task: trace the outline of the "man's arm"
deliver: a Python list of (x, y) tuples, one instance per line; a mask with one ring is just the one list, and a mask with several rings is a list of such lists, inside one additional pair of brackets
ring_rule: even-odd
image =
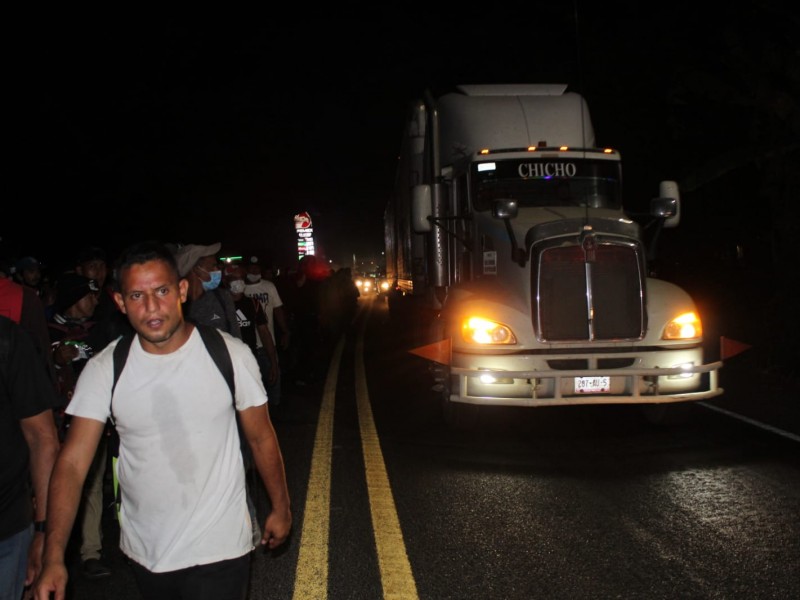
[(282, 349), (288, 348), (289, 343), (290, 331), (286, 311), (283, 305), (273, 308), (273, 317), (278, 327), (276, 330), (276, 339), (278, 335), (278, 328), (280, 331), (280, 345)]
[(240, 423), (246, 439), (252, 451), (255, 463), (270, 499), (272, 509), (265, 522), (261, 543), (271, 549), (278, 547), (286, 540), (291, 530), (292, 520), (290, 502), (281, 450), (266, 407), (262, 405), (239, 412)]
[(43, 561), (43, 568), (34, 590), (35, 598), (39, 600), (50, 600), (50, 592), (55, 592), (56, 600), (64, 599), (67, 580), (67, 570), (63, 559), (80, 502), (83, 485), (105, 427), (104, 423), (91, 419), (74, 416), (71, 420), (66, 440), (56, 461), (50, 481), (50, 486), (47, 504), (47, 530)]
[[(20, 420), (20, 425), (30, 453), (30, 471), (35, 501), (35, 510), (34, 521), (45, 521), (47, 513), (47, 498), (49, 482), (53, 468), (60, 446), (52, 410), (48, 409), (38, 414)], [(25, 586), (30, 585), (42, 570), (42, 556), (44, 545), (44, 533), (36, 531), (29, 549)]]

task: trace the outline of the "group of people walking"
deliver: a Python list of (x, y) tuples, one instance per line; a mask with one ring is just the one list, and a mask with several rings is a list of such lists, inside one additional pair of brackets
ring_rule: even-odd
[[(21, 274), (38, 266), (35, 258), (0, 267), (0, 400), (0, 600), (19, 600), (24, 592), (40, 600), (64, 595), (69, 574), (65, 554), (74, 529), (80, 532), (81, 567), (85, 577), (103, 577), (111, 574), (102, 557), (103, 488), (108, 472), (111, 432), (118, 440), (112, 472), (119, 491), (120, 548), (129, 562), (143, 598), (246, 598), (251, 552), (257, 544), (274, 548), (284, 543), (293, 525), (282, 454), (267, 406), (281, 403), (281, 351), (287, 357), (293, 331), (276, 286), (262, 278), (261, 265), (254, 256), (243, 264), (219, 264), (220, 244), (169, 245), (144, 241), (122, 251), (112, 273), (102, 248), (84, 248), (51, 288)], [(255, 522), (245, 483), (246, 467), (259, 476), (271, 502), (264, 523)], [(230, 386), (200, 332), (203, 326), (219, 330), (232, 373)], [(121, 368), (115, 350), (127, 339), (131, 348)]]

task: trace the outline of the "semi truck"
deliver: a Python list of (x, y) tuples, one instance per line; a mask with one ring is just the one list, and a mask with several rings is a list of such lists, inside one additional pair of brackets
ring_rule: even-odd
[(597, 146), (587, 101), (564, 84), (463, 85), (437, 98), (427, 90), (411, 107), (403, 134), (394, 188), (385, 210), (385, 250), (390, 318), (405, 328), (415, 328), (419, 354), (424, 357), (449, 425), (473, 425), (482, 406), (535, 407), (565, 405), (638, 404), (651, 421), (665, 421), (678, 405), (723, 394), (717, 378), (722, 362), (704, 363), (702, 318), (689, 294), (678, 286), (654, 276), (650, 268), (659, 231), (680, 224), (680, 192), (676, 181), (663, 181), (642, 215), (624, 209), (620, 151)]

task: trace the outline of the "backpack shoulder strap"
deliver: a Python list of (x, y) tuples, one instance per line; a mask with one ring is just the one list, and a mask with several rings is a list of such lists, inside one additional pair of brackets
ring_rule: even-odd
[(120, 337), (118, 342), (113, 351), (113, 380), (111, 393), (110, 418), (112, 424), (114, 423), (113, 412), (113, 395), (118, 380), (125, 365), (135, 334), (130, 333)]
[(229, 318), (228, 310), (228, 306), (224, 300), (222, 294), (227, 292), (221, 288), (218, 287), (212, 290), (218, 304), (223, 313), (225, 321), (225, 330), (229, 332), (231, 331), (231, 324)]
[(234, 373), (233, 366), (230, 355), (225, 342), (218, 329), (212, 326), (201, 324), (195, 324), (202, 338), (207, 350), (225, 379), (228, 386), (235, 401), (235, 392)]
[(133, 334), (127, 334), (122, 336), (121, 336), (116, 346), (113, 351), (113, 363), (114, 371), (113, 376), (112, 395), (118, 380), (124, 367), (135, 335)]

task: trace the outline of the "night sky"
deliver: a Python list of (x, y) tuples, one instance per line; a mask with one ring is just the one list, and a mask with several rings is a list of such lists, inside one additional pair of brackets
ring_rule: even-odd
[(675, 178), (683, 184), (686, 236), (693, 235), (726, 196), (725, 227), (735, 231), (744, 225), (736, 216), (744, 199), (730, 197), (731, 191), (758, 194), (770, 181), (762, 158), (731, 151), (755, 144), (760, 157), (766, 146), (798, 149), (798, 11), (787, 3), (758, 1), (719, 13), (701, 14), (692, 2), (655, 6), (633, 2), (591, 3), (509, 3), (506, 14), (457, 21), (429, 14), (423, 22), (402, 15), (397, 18), (301, 21), (242, 14), (199, 24), (164, 20), (79, 19), (76, 15), (20, 25), (9, 63), (14, 112), (8, 119), (14, 132), (10, 176), (19, 182), (7, 188), (0, 244), (3, 256), (31, 255), (56, 264), (83, 245), (100, 244), (113, 254), (132, 241), (154, 238), (183, 243), (223, 242), (223, 253), (258, 253), (283, 266), (293, 259), (293, 214), (308, 210), (314, 221), (318, 252), (340, 264), (382, 251), (384, 206), (391, 192), (405, 114), (410, 102), (427, 88), (440, 92), (460, 83), (564, 83), (587, 96), (599, 144), (620, 148), (624, 160), (628, 203), (639, 206), (657, 194), (658, 180)]

